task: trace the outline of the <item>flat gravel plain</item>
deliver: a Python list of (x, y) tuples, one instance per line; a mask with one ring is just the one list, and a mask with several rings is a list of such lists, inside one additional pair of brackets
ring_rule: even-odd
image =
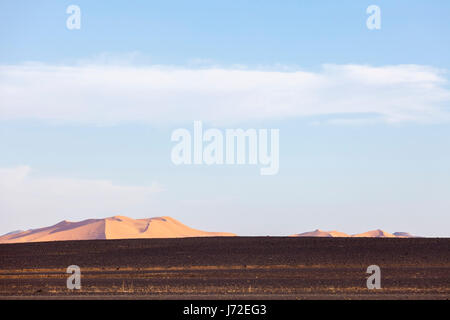
[[(450, 299), (450, 239), (444, 238), (301, 238), (279, 237), (220, 237), (216, 238), (144, 239), (46, 242), (39, 243), (0, 244), (0, 299), (207, 299)], [(368, 265), (378, 265), (381, 270), (381, 290), (367, 290), (366, 279), (370, 276), (366, 272)], [(81, 290), (69, 290), (65, 284), (70, 275), (65, 272), (69, 265), (78, 265), (81, 270)]]

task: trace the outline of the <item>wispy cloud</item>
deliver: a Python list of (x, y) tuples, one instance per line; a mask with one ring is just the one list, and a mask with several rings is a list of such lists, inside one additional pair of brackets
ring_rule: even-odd
[(359, 114), (361, 119), (375, 115), (383, 122), (416, 122), (425, 123), (446, 122), (450, 120), (450, 91), (445, 72), (428, 66), (412, 65), (401, 65), (376, 67), (363, 65), (324, 65), (318, 72), (296, 71), (273, 71), (225, 68), (216, 67), (196, 69), (174, 67), (91, 64), (72, 66), (29, 65), (0, 66), (0, 119), (40, 119), (58, 122), (68, 122), (98, 125), (109, 125), (125, 122), (141, 122), (157, 124), (174, 124), (196, 119), (218, 123), (236, 123), (254, 120), (282, 119), (306, 116), (332, 115), (342, 119), (348, 114)]
[(147, 211), (153, 207), (154, 194), (165, 190), (156, 183), (149, 186), (125, 186), (115, 184), (108, 180), (80, 179), (57, 177), (38, 177), (33, 175), (29, 166), (20, 166), (10, 168), (0, 168), (0, 220), (1, 224), (15, 225), (23, 227), (50, 224), (63, 219), (83, 219), (87, 218), (111, 216), (115, 214), (136, 214), (141, 215), (146, 213), (156, 215)]

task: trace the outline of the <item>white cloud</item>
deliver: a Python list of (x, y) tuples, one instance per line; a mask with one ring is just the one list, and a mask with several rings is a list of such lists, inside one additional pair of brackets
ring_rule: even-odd
[[(77, 220), (96, 217), (101, 218), (118, 214), (129, 215), (137, 214), (139, 217), (143, 214), (158, 215), (154, 212), (149, 212), (153, 206), (154, 194), (164, 190), (155, 183), (150, 186), (123, 186), (114, 184), (110, 181), (53, 177), (35, 177), (31, 172), (31, 168), (27, 166), (19, 166), (11, 168), (0, 168), (0, 223), (3, 229), (6, 225), (10, 228), (19, 227), (41, 226), (50, 225), (64, 219), (70, 219)], [(3, 232), (12, 231), (8, 229)]]
[(361, 65), (325, 65), (317, 72), (294, 71), (288, 72), (256, 70), (229, 69), (216, 67), (197, 69), (155, 66), (105, 65), (54, 66), (29, 64), (12, 66), (0, 66), (0, 119), (41, 119), (54, 121), (101, 125), (115, 124), (122, 122), (142, 122), (154, 124), (175, 124), (196, 119), (215, 123), (242, 122), (253, 120), (281, 119), (304, 116), (331, 115), (344, 118), (349, 114), (356, 115), (360, 118), (369, 118), (374, 115), (386, 122), (446, 122), (450, 120), (450, 92), (444, 71), (427, 66), (413, 65), (403, 65), (376, 67)]

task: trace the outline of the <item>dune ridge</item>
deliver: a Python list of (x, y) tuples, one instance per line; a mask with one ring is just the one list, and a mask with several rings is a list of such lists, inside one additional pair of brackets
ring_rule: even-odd
[(412, 238), (417, 237), (405, 232), (399, 232), (389, 233), (380, 229), (370, 231), (362, 233), (350, 235), (342, 232), (336, 231), (324, 231), (317, 229), (314, 231), (291, 235), (291, 237), (353, 237), (357, 238), (357, 237), (380, 238)]
[[(236, 236), (235, 234), (224, 232), (210, 232), (194, 229), (187, 226), (175, 219), (167, 216), (142, 219), (134, 219), (124, 216), (115, 216), (102, 219), (89, 219), (77, 222), (73, 222), (65, 220), (58, 223), (52, 226), (24, 231), (19, 230), (8, 233), (0, 237), (0, 243), (12, 243), (37, 242), (79, 240), (134, 239), (169, 238), (204, 237), (219, 237)], [(350, 235), (346, 233), (334, 230), (330, 231), (317, 230), (292, 235), (289, 237), (327, 237), (331, 238), (352, 237), (359, 238), (363, 237), (374, 238), (412, 238), (417, 237), (405, 232), (398, 232), (390, 233), (379, 229), (357, 234)]]
[(315, 230), (310, 232), (306, 232), (294, 235), (291, 236), (294, 237), (349, 237), (351, 236), (345, 233), (333, 230), (334, 231), (323, 231), (319, 229), (317, 229)]
[(210, 232), (193, 229), (170, 217), (157, 217), (145, 219), (134, 219), (123, 216), (115, 216), (103, 219), (89, 219), (78, 222), (62, 221), (52, 226), (48, 227), (13, 233), (9, 233), (0, 237), (0, 243), (42, 242), (49, 241), (88, 240), (117, 239), (150, 238), (172, 238), (195, 237), (210, 237), (235, 236), (235, 234), (222, 232)]

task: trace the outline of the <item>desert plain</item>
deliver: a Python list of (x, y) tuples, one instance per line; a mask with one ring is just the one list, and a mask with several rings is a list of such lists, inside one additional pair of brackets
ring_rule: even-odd
[[(383, 238), (275, 237), (247, 237), (223, 236), (159, 239), (82, 240), (0, 244), (0, 299), (225, 299), (448, 299), (450, 295), (450, 238)], [(367, 274), (366, 270), (369, 265), (378, 265), (381, 270), (381, 289), (369, 290), (366, 285)], [(81, 290), (69, 290), (66, 285), (69, 275), (65, 272), (69, 265), (78, 265), (81, 270)]]

